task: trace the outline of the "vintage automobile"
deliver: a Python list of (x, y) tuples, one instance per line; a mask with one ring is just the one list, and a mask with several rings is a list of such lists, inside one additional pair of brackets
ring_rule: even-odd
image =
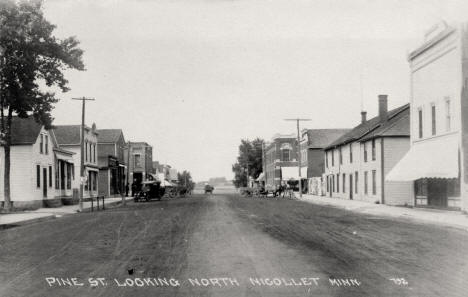
[(214, 187), (208, 184), (206, 184), (204, 188), (205, 195), (206, 194), (212, 194), (214, 189)]
[(138, 191), (134, 197), (134, 201), (136, 202), (141, 201), (149, 201), (153, 199), (161, 200), (162, 196), (163, 196), (165, 191), (165, 187), (161, 187), (161, 183), (160, 182), (155, 180), (150, 180), (152, 181), (146, 181), (142, 182), (141, 189), (142, 190)]

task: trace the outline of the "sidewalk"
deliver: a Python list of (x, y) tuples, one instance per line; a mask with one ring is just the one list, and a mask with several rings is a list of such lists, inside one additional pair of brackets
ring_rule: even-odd
[(462, 213), (458, 211), (452, 211), (423, 208), (411, 208), (368, 203), (363, 201), (349, 200), (304, 194), (302, 200), (310, 203), (335, 207), (355, 212), (366, 214), (396, 218), (403, 218), (413, 220), (420, 223), (424, 222), (460, 228), (468, 231), (468, 215)]
[[(38, 222), (39, 221), (56, 218), (69, 214), (76, 214), (79, 209), (79, 204), (75, 205), (65, 205), (60, 207), (54, 208), (40, 208), (36, 210), (7, 214), (0, 214), (0, 230), (2, 225), (15, 225)], [(117, 197), (113, 198), (105, 198), (105, 206), (108, 207), (117, 204), (122, 201), (121, 197)], [(83, 202), (83, 210), (86, 211), (91, 209), (91, 201)], [(126, 197), (126, 201), (132, 200), (134, 197)], [(96, 201), (94, 201), (94, 206), (95, 212), (97, 206)], [(102, 199), (100, 202), (100, 210), (102, 207)]]

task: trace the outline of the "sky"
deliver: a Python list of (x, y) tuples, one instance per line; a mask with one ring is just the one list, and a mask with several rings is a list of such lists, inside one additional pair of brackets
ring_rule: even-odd
[(240, 139), (262, 138), (268, 141), (276, 133), (295, 133), (295, 123), (283, 119), (300, 117), (311, 118), (300, 128), (352, 128), (360, 122), (360, 110), (366, 110), (369, 118), (377, 114), (377, 95), (388, 94), (389, 108), (394, 108), (409, 102), (409, 68), (406, 55), (423, 41), (424, 33), (435, 24), (443, 20), (450, 22), (467, 21), (468, 1), (426, 0), (352, 0), (348, 1), (242, 0), (141, 0), (137, 1), (109, 0), (45, 0), (44, 11), (46, 18), (57, 27), (54, 34), (60, 38), (76, 35), (84, 52), (85, 71), (65, 71), (71, 91), (58, 95), (60, 101), (53, 112), (56, 124), (81, 124), (81, 104), (70, 98), (86, 96), (97, 99), (86, 105), (86, 124), (96, 123), (98, 129), (122, 128), (127, 141), (147, 141), (153, 148), (153, 159), (181, 170), (189, 170), (196, 181), (222, 176), (232, 179), (231, 165), (236, 161)]

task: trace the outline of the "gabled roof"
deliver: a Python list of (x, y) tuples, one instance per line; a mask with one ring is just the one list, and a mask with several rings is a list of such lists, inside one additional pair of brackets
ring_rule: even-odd
[(97, 129), (98, 137), (98, 143), (117, 143), (121, 135), (123, 135), (123, 131), (120, 129), (99, 129), (98, 131)]
[(388, 112), (388, 119), (382, 122), (378, 116), (375, 117), (359, 125), (333, 142), (324, 149), (329, 149), (355, 141), (365, 141), (374, 138), (379, 137), (402, 136), (410, 136), (409, 119), (409, 104), (405, 104)]
[(33, 144), (35, 143), (42, 128), (42, 125), (36, 122), (32, 116), (25, 118), (20, 118), (16, 116), (12, 117), (11, 141), (11, 145), (18, 145)]
[(80, 133), (81, 125), (61, 125), (55, 127), (54, 131), (58, 144), (80, 144)]
[(308, 140), (307, 139), (307, 144), (309, 148), (318, 148), (322, 149), (326, 147), (352, 129), (309, 129), (306, 131)]

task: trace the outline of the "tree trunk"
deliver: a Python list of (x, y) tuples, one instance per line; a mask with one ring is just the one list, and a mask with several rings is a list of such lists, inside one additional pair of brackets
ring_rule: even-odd
[(12, 111), (12, 110), (8, 109), (7, 121), (5, 126), (4, 153), (5, 157), (4, 176), (4, 208), (6, 211), (10, 211), (12, 206), (11, 204), (10, 189), (10, 156), (11, 134)]

